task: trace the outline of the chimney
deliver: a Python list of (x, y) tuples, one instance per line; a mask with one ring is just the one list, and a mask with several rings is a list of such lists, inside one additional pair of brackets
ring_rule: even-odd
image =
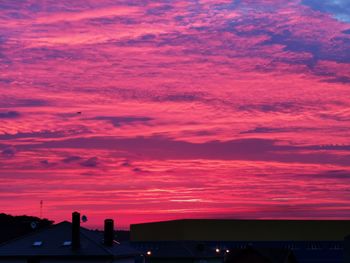
[(114, 238), (114, 223), (113, 219), (105, 219), (104, 224), (104, 244), (107, 246), (113, 246)]
[(75, 250), (79, 249), (80, 247), (80, 213), (76, 212), (73, 212), (72, 215), (72, 249)]

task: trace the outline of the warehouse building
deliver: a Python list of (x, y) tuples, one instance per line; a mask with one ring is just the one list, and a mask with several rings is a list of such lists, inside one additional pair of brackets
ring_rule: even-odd
[[(163, 246), (174, 247), (184, 246), (187, 251), (199, 246), (206, 247), (208, 251), (215, 252), (223, 258), (233, 257), (232, 255), (254, 254), (267, 259), (260, 262), (272, 262), (278, 253), (286, 255), (282, 262), (292, 262), (309, 263), (313, 262), (324, 263), (350, 263), (345, 261), (344, 240), (350, 233), (350, 220), (222, 220), (195, 219), (191, 220), (179, 220), (139, 224), (131, 225), (131, 240), (135, 248), (142, 250), (145, 253), (149, 252), (149, 262), (170, 262), (170, 256), (167, 258), (161, 250)], [(197, 262), (216, 262), (211, 259), (203, 257)], [(162, 257), (156, 257), (157, 254), (162, 254)], [(266, 255), (268, 250), (271, 255)], [(152, 261), (152, 254), (154, 257)]]

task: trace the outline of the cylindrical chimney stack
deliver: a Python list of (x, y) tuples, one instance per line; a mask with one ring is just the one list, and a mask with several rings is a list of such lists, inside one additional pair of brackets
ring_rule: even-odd
[(105, 219), (104, 224), (104, 244), (107, 246), (113, 246), (114, 238), (114, 223), (113, 219)]
[(80, 213), (76, 212), (73, 212), (72, 215), (72, 249), (75, 250), (79, 249), (80, 247)]

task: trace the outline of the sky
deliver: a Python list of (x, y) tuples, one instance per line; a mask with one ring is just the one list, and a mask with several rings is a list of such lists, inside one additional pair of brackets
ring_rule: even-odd
[[(101, 227), (104, 218), (114, 218), (117, 227), (124, 228), (133, 223), (185, 218), (308, 219), (350, 219), (350, 5), (348, 0), (186, 0), (137, 1), (133, 0), (43, 0), (0, 0), (0, 211), (16, 215), (26, 214), (46, 217), (56, 221), (69, 220), (72, 211), (79, 211), (88, 217), (87, 227)], [(44, 200), (41, 213), (39, 200)]]

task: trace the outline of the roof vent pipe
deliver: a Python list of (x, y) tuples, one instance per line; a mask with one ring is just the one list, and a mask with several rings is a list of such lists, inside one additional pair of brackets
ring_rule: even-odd
[(104, 224), (104, 244), (107, 246), (113, 246), (114, 238), (114, 223), (113, 219), (105, 219)]
[(80, 247), (80, 213), (76, 212), (73, 212), (72, 215), (72, 249), (75, 250), (79, 249)]

